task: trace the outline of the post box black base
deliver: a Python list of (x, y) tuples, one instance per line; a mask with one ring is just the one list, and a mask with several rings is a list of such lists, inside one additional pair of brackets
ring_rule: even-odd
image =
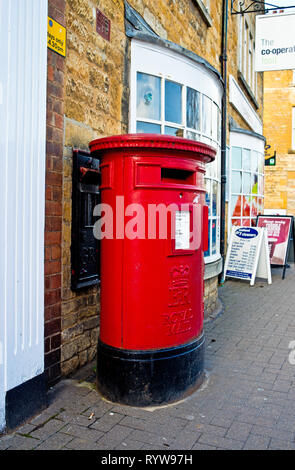
[(204, 377), (204, 335), (191, 343), (167, 349), (142, 351), (126, 350), (111, 347), (99, 341), (98, 345), (97, 368), (97, 383), (98, 389), (104, 397), (113, 402), (139, 407), (171, 403), (184, 398), (193, 392), (202, 384)]

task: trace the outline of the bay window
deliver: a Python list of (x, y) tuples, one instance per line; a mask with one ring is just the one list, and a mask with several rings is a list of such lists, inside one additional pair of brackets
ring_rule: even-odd
[(207, 165), (205, 178), (206, 190), (206, 203), (209, 208), (209, 248), (205, 255), (207, 263), (220, 258), (219, 242), (220, 212), (220, 151), (221, 129), (221, 96), (222, 90), (220, 81), (210, 69), (206, 69), (202, 63), (196, 63), (181, 55), (161, 47), (136, 41), (132, 41), (131, 68), (130, 132), (164, 134), (200, 141), (213, 146), (217, 152), (215, 161)]
[(231, 148), (230, 157), (229, 180), (229, 228), (228, 235), (230, 235), (230, 226), (256, 226), (256, 215), (263, 214), (264, 204), (264, 141), (253, 136), (231, 133)]

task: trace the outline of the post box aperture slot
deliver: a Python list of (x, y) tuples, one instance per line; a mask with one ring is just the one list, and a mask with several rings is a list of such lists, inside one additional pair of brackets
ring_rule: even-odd
[(195, 171), (183, 169), (166, 167), (162, 167), (161, 170), (161, 181), (165, 183), (180, 184), (185, 184), (194, 185), (195, 183)]
[(163, 188), (167, 187), (176, 188), (180, 188), (192, 186), (196, 186), (197, 180), (197, 172), (195, 167), (191, 166), (188, 168), (181, 168), (174, 166), (162, 166), (161, 164), (148, 162), (136, 162), (134, 175), (135, 177), (135, 187), (152, 187)]

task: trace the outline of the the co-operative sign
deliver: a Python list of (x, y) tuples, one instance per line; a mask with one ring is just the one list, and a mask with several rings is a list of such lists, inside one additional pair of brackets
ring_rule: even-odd
[(294, 35), (295, 25), (295, 13), (287, 13), (285, 14), (256, 16), (256, 41), (255, 64), (255, 71), (261, 71), (295, 69), (295, 39)]
[(243, 239), (252, 239), (258, 236), (258, 232), (256, 229), (252, 228), (240, 228), (235, 231), (235, 235)]

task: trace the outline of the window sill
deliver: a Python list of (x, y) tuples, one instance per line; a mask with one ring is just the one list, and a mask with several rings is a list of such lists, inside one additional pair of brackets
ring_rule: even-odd
[(248, 95), (252, 101), (257, 111), (258, 108), (259, 110), (259, 105), (253, 93), (244, 76), (241, 71), (238, 71), (238, 78), (241, 83), (246, 91)]
[(219, 275), (222, 271), (222, 259), (219, 254), (219, 258), (216, 260), (212, 262), (209, 262), (205, 264), (205, 273), (204, 278), (205, 280), (210, 279)]
[(295, 154), (295, 149), (290, 149), (286, 152), (289, 154)]
[(208, 11), (202, 1), (203, 0), (194, 0), (194, 2), (197, 6), (199, 9), (204, 20), (208, 27), (211, 27), (212, 25), (212, 19)]

